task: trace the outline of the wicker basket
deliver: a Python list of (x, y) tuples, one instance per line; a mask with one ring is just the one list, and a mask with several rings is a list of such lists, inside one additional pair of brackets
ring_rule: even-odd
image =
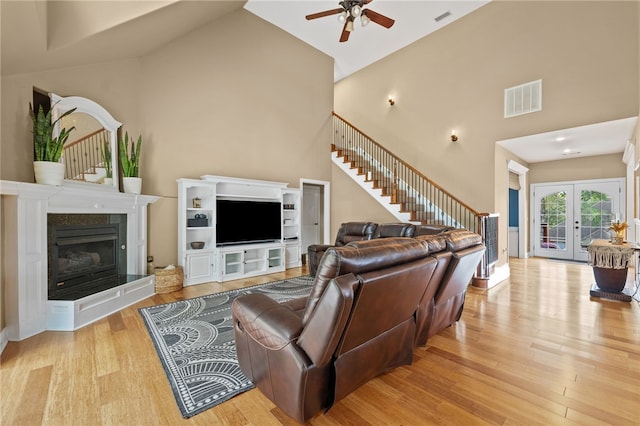
[(155, 290), (157, 294), (167, 293), (179, 290), (183, 287), (183, 268), (180, 266), (175, 266), (175, 269), (165, 269), (161, 267), (154, 268), (155, 282)]

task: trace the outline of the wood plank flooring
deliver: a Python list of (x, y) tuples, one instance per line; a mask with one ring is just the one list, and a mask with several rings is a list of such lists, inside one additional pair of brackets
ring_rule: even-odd
[[(511, 279), (487, 291), (470, 287), (461, 321), (431, 339), (426, 347), (417, 349), (411, 366), (402, 367), (368, 382), (324, 413), (308, 422), (313, 425), (566, 425), (640, 425), (640, 306), (636, 300), (631, 303), (590, 298), (589, 290), (594, 278), (588, 265), (533, 258), (511, 260)], [(137, 309), (143, 307), (304, 274), (306, 269), (291, 269), (284, 273), (238, 281), (191, 286), (177, 292), (155, 296), (75, 332), (45, 332), (20, 342), (9, 342), (0, 359), (0, 425), (296, 425), (255, 388), (188, 420), (182, 419), (158, 357)]]

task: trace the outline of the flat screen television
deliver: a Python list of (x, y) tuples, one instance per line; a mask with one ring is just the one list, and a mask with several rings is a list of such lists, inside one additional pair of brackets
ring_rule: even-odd
[(281, 239), (281, 202), (261, 201), (227, 200), (219, 199), (216, 206), (216, 242), (217, 246), (277, 241)]

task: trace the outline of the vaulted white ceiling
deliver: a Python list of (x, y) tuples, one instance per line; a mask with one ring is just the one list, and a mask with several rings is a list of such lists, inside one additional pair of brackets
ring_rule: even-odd
[(307, 21), (304, 16), (341, 7), (338, 0), (312, 0), (306, 1), (284, 0), (247, 0), (246, 9), (334, 58), (334, 79), (337, 81), (441, 28), (487, 4), (490, 0), (449, 0), (445, 1), (429, 0), (373, 0), (364, 7), (396, 20), (394, 24), (389, 30), (372, 22), (363, 28), (357, 18), (354, 24), (354, 30), (346, 42), (340, 44), (339, 39), (344, 25), (338, 21), (337, 14)]

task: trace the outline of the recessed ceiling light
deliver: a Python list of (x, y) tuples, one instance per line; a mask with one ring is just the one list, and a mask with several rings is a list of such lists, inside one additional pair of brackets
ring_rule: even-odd
[(555, 140), (556, 142), (560, 142), (566, 140), (566, 137), (562, 136), (558, 136), (560, 137), (556, 137)]

